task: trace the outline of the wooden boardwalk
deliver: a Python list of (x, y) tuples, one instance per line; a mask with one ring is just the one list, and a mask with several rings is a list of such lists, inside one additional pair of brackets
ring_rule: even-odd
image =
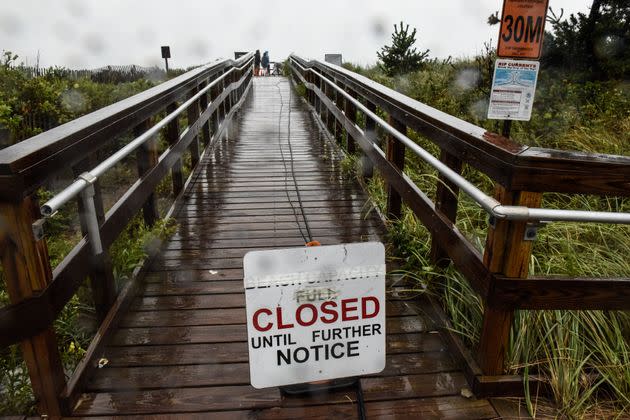
[[(283, 78), (255, 78), (253, 90), (236, 120), (230, 139), (221, 141), (206, 155), (175, 217), (180, 227), (153, 262), (140, 291), (104, 351), (109, 363), (91, 378), (73, 414), (80, 416), (195, 414), (199, 418), (357, 418), (357, 388), (299, 397), (281, 395), (277, 388), (257, 390), (249, 385), (242, 264), (243, 255), (250, 250), (304, 246), (305, 224), (298, 207), (292, 167), (313, 237), (324, 245), (383, 239), (385, 230), (356, 181), (341, 172), (339, 156), (314, 121), (300, 98), (290, 94), (288, 81)], [(446, 350), (446, 346), (423, 302), (401, 299), (393, 288), (387, 300), (387, 367), (382, 373), (360, 379), (368, 418), (492, 418), (498, 415), (487, 400), (466, 399), (459, 395), (466, 383), (464, 376)], [(291, 148), (287, 142), (289, 120)]]

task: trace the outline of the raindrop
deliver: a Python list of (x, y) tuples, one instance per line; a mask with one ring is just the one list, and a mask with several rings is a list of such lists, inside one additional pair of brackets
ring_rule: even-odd
[(373, 36), (378, 39), (382, 38), (385, 34), (386, 32), (385, 28), (385, 24), (382, 18), (377, 16), (375, 16), (370, 19), (370, 29)]
[(265, 34), (264, 31), (263, 26), (260, 21), (256, 20), (250, 26), (247, 32), (248, 33), (250, 34), (250, 39), (257, 40), (257, 41), (261, 39)]
[(156, 83), (160, 83), (166, 80), (166, 75), (165, 71), (162, 70), (156, 66), (151, 66), (147, 72), (145, 78), (150, 81)]
[[(61, 103), (64, 108), (69, 111), (75, 113), (79, 113), (84, 112), (87, 108), (87, 102), (84, 95), (74, 87), (63, 92), (61, 96)], [(76, 84), (75, 87), (79, 87)]]
[(74, 26), (65, 22), (60, 21), (56, 21), (53, 25), (52, 30), (56, 37), (63, 41), (71, 41), (75, 35)]
[(478, 84), (480, 80), (480, 74), (478, 70), (473, 68), (463, 68), (457, 75), (454, 82), (456, 87), (462, 90), (466, 91), (475, 88)]
[[(141, 61), (141, 65), (147, 67), (157, 67), (164, 66), (164, 62), (162, 58), (161, 60), (160, 54), (160, 51), (161, 50), (157, 49), (157, 53), (154, 55), (144, 57)], [(172, 54), (172, 49), (171, 52)]]
[(137, 35), (138, 39), (143, 45), (147, 45), (147, 46), (156, 44), (156, 34), (154, 30), (149, 27), (144, 27), (138, 28)]
[(199, 39), (193, 40), (189, 46), (189, 50), (192, 55), (203, 59), (209, 57), (209, 49), (210, 51), (209, 45), (206, 41)]
[(65, 60), (62, 60), (67, 64), (69, 68), (85, 68), (87, 64), (87, 62), (85, 58), (85, 54), (75, 53), (71, 53), (67, 55), (66, 56)]
[(0, 30), (6, 34), (10, 36), (12, 35), (16, 35), (20, 33), (22, 29), (22, 23), (18, 17), (14, 15), (9, 14), (0, 15)]
[(150, 234), (146, 241), (144, 245), (144, 249), (147, 254), (150, 255), (154, 255), (158, 253), (161, 247), (162, 242), (160, 238), (156, 235), (152, 234)]
[(470, 105), (469, 111), (471, 115), (480, 120), (485, 120), (488, 110), (488, 104), (489, 106), (488, 100), (484, 98), (477, 101)]
[(410, 91), (410, 86), (411, 84), (408, 75), (400, 75), (402, 76), (397, 76), (394, 81), (394, 86), (395, 90), (401, 93), (405, 94)]
[(83, 2), (78, 0), (69, 0), (67, 3), (67, 9), (70, 15), (76, 18), (86, 17), (88, 11)]
[(600, 37), (595, 43), (594, 47), (595, 53), (599, 58), (608, 59), (612, 58), (618, 55), (623, 51), (624, 47), (624, 40), (620, 37), (616, 35), (605, 35), (607, 36)]
[(105, 48), (105, 45), (100, 35), (95, 34), (89, 34), (84, 37), (83, 43), (90, 53), (94, 55), (97, 55), (103, 52)]

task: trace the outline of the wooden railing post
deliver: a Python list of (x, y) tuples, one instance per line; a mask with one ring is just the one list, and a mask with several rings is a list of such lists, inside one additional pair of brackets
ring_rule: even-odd
[[(235, 72), (231, 72), (224, 80), (224, 89), (225, 89), (229, 90), (230, 86), (233, 81), (235, 76)], [(232, 92), (229, 92), (226, 99), (226, 115), (231, 111), (233, 104), (233, 99)]]
[[(365, 121), (365, 134), (367, 138), (374, 143), (378, 143), (378, 139), (376, 133), (376, 122), (366, 114), (364, 115)], [(372, 178), (373, 174), (373, 162), (369, 159), (362, 159), (362, 175), (364, 179)], [(368, 100), (366, 102), (366, 106), (369, 111), (376, 114), (376, 105)]]
[[(356, 124), (357, 116), (357, 109), (355, 105), (349, 100), (345, 100), (344, 103), (345, 104), (344, 111), (345, 116), (354, 124)], [(354, 138), (346, 131), (346, 145), (348, 153), (353, 154), (356, 152), (356, 142)], [(346, 91), (349, 95), (355, 99), (357, 98), (357, 94), (346, 86)]]
[[(172, 175), (173, 191), (175, 196), (179, 195), (183, 188), (184, 183), (182, 169), (182, 161), (180, 157), (172, 168)], [(166, 132), (166, 140), (170, 145), (174, 145), (179, 140), (179, 118), (175, 118), (167, 125)], [(167, 106), (167, 113), (170, 113), (176, 110), (178, 106), (176, 102)]]
[[(325, 121), (328, 131), (334, 138), (335, 132), (335, 118), (332, 112), (325, 105), (324, 109), (325, 117), (326, 115)], [(323, 82), (324, 86), (324, 92), (328, 99), (332, 102), (334, 101), (333, 95), (332, 88), (327, 82)]]
[[(91, 255), (90, 274), (90, 284), (97, 318), (100, 322), (105, 318), (109, 310), (115, 301), (117, 294), (116, 284), (113, 272), (113, 267), (108, 253), (104, 252), (97, 257)], [(100, 181), (97, 180), (94, 184), (94, 202), (97, 218), (99, 225), (104, 222), (105, 216), (101, 190)], [(96, 156), (91, 156), (83, 160), (73, 167), (74, 176), (76, 176), (97, 166), (98, 162)], [(83, 199), (77, 198), (79, 218), (82, 234), (84, 236), (88, 235), (88, 216), (84, 209)]]
[[(337, 144), (343, 147), (343, 127), (340, 120), (333, 117), (334, 125), (334, 136), (336, 140)], [(343, 110), (345, 109), (345, 97), (339, 93), (339, 91), (331, 87), (334, 92), (334, 99), (335, 105), (338, 109)], [(335, 79), (335, 84), (343, 88), (343, 85)]]
[[(210, 141), (210, 117), (203, 125), (201, 131), (201, 137), (204, 150), (208, 145)], [(208, 94), (207, 92), (201, 96), (199, 100), (200, 114), (204, 112), (208, 106)], [(207, 86), (207, 81), (203, 81), (200, 85), (201, 90)]]
[[(225, 97), (219, 107), (220, 112), (219, 115), (220, 119), (220, 123), (222, 124), (227, 114), (226, 106), (226, 102)], [(225, 90), (225, 78), (224, 78), (217, 84), (220, 86), (219, 91), (220, 95), (221, 93), (222, 95)], [(224, 75), (225, 71), (223, 71)]]
[[(319, 96), (316, 96), (316, 106), (317, 112), (323, 122), (324, 119), (324, 112), (321, 99)], [(318, 90), (322, 93), (324, 93), (324, 88), (322, 79), (317, 74), (316, 79), (316, 83)]]
[[(212, 125), (211, 130), (212, 128), (212, 136), (216, 135), (217, 132), (218, 134), (219, 123), (220, 125), (219, 116), (219, 109), (217, 108), (214, 112), (211, 117)], [(217, 85), (214, 85), (210, 90), (210, 96), (211, 102), (215, 101), (219, 94), (219, 89)]]
[[(405, 152), (405, 146), (399, 141), (389, 134), (387, 137), (386, 154), (388, 160), (392, 163), (402, 172), (404, 168)], [(398, 219), (401, 217), (402, 203), (400, 194), (390, 185), (388, 185), (387, 208), (388, 217), (392, 219)], [(389, 124), (398, 131), (406, 135), (407, 129), (404, 123), (397, 120), (390, 116), (389, 119)]]
[[(137, 150), (136, 158), (137, 162), (137, 168), (139, 177), (143, 176), (158, 163), (158, 145), (157, 138), (154, 137), (146, 142)], [(156, 194), (151, 193), (143, 205), (143, 215), (146, 226), (153, 226), (159, 217)], [(146, 131), (151, 128), (151, 118), (143, 122), (134, 128), (134, 136), (137, 137)]]
[[(455, 225), (458, 206), (458, 198), (459, 188), (440, 173), (436, 191), (436, 198), (435, 203), (436, 209), (442, 213)], [(432, 240), (430, 253), (431, 261), (439, 267), (444, 268), (449, 264), (450, 260), (446, 251), (438, 245), (434, 237)], [(444, 163), (451, 169), (459, 174), (462, 172), (462, 161), (444, 150), (442, 150), (440, 156), (440, 160)]]
[[(315, 107), (315, 94), (313, 90), (309, 88), (307, 91), (307, 96), (308, 100), (311, 105), (311, 106)], [(311, 71), (305, 71), (304, 77), (307, 82), (312, 84), (314, 83), (314, 79)]]
[[(37, 294), (45, 288), (52, 280), (52, 273), (49, 261), (47, 246), (45, 239), (36, 240), (33, 233), (32, 223), (40, 216), (37, 201), (30, 196), (20, 202), (14, 203), (0, 202), (0, 215), (2, 219), (0, 226), (0, 234), (3, 243), (2, 262), (8, 295), (11, 303), (17, 304)], [(45, 330), (20, 343), (23, 357), (27, 365), (32, 387), (37, 401), (39, 413), (52, 417), (68, 414), (59, 397), (65, 386), (65, 377), (54, 330), (52, 325)]]
[[(489, 229), (484, 256), (484, 263), (491, 272), (502, 274), (507, 277), (516, 278), (527, 278), (530, 259), (533, 242), (524, 240), (525, 232), (527, 223), (502, 220), (496, 220)], [(499, 375), (503, 373), (510, 330), (513, 320), (513, 311), (493, 308), (486, 306), (484, 310), (483, 323), (477, 358), (481, 368), (486, 375)], [(509, 191), (501, 186), (496, 186), (496, 197), (500, 204), (533, 207), (540, 207), (542, 194), (523, 191)]]
[[(198, 101), (194, 101), (187, 107), (187, 115), (188, 125), (189, 129), (192, 129), (193, 125), (199, 117), (199, 110)], [(199, 161), (200, 157), (198, 135), (195, 135), (192, 140), (190, 144), (189, 148), (191, 155), (191, 166), (194, 168)], [(197, 94), (198, 90), (197, 85), (189, 92), (189, 99), (193, 97)]]

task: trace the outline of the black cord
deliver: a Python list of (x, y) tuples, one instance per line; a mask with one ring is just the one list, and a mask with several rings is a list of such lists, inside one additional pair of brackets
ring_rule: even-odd
[(287, 139), (289, 148), (291, 163), (291, 174), (296, 191), (298, 201), (308, 237), (304, 233), (302, 229), (296, 209), (289, 195), (287, 182), (288, 176), (288, 171), (282, 145), (281, 136), (281, 125), (282, 113), (284, 106), (282, 92), (279, 85), (280, 81), (275, 85), (278, 90), (280, 97), (280, 110), (278, 120), (278, 143), (284, 168), (284, 179), (285, 193), (288, 201), (292, 209), (300, 234), (305, 242), (313, 241), (301, 198), (295, 174), (293, 158), (293, 154), (290, 137), (291, 111), (291, 86), (289, 86), (288, 123), (288, 135)]
[(361, 378), (357, 378), (356, 383), (357, 391), (357, 398), (358, 418), (361, 420), (365, 420), (366, 418), (364, 399), (361, 382)]
[(296, 193), (304, 222), (306, 230), (308, 235), (309, 241), (313, 241), (313, 238), (305, 212), (304, 206), (301, 197), (300, 191), (297, 185), (297, 181), (295, 175), (293, 154), (291, 140), (290, 142), (291, 132), (291, 115), (292, 109), (291, 105), (292, 99), (292, 88), (289, 80), (289, 101), (288, 124), (288, 135), (287, 137), (291, 160), (291, 170), (294, 183), (296, 189)]

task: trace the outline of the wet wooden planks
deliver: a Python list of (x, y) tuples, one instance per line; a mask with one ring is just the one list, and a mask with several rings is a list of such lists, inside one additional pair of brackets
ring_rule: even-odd
[[(289, 85), (284, 78), (255, 78), (253, 92), (236, 120), (230, 139), (222, 139), (204, 159), (202, 169), (190, 185), (176, 217), (179, 227), (146, 274), (144, 288), (113, 333), (104, 354), (110, 363), (93, 376), (75, 410), (76, 416), (147, 415), (158, 418), (186, 413), (201, 418), (352, 418), (357, 416), (357, 392), (355, 388), (301, 397), (285, 397), (276, 389), (256, 390), (249, 385), (242, 268), (242, 258), (249, 250), (304, 246), (307, 226), (297, 204), (299, 191), (308, 224), (314, 237), (325, 245), (370, 240), (383, 240), (384, 228), (359, 186), (341, 172), (339, 156), (318, 129), (295, 95), (289, 107)], [(468, 400), (458, 395), (466, 380), (446, 350), (431, 318), (424, 313), (422, 301), (410, 301), (391, 293), (387, 306), (387, 366), (382, 373), (360, 379), (368, 416), (374, 418), (400, 417), (445, 418), (491, 418), (497, 415), (488, 402)], [(291, 150), (287, 141), (289, 123), (291, 131)]]

